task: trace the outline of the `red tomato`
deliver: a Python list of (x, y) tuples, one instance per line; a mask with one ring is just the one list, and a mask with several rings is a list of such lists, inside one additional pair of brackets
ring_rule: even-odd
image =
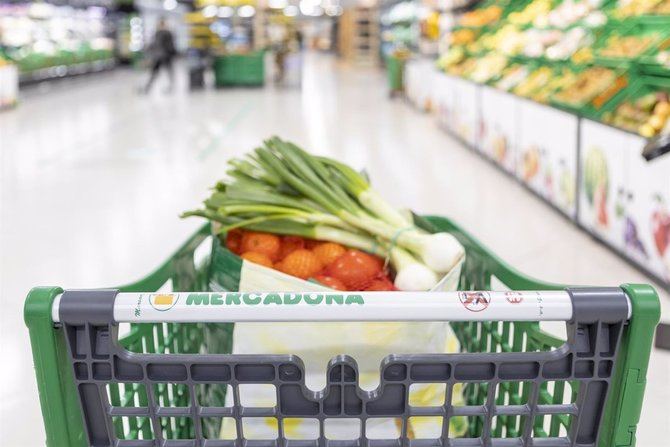
[(283, 236), (281, 239), (280, 259), (284, 259), (288, 255), (293, 252), (297, 250), (305, 248), (305, 241), (302, 237), (296, 236)]
[(333, 289), (342, 291), (346, 291), (347, 289), (344, 283), (336, 278), (324, 275), (317, 275), (313, 278), (323, 285), (329, 287)]
[(381, 259), (358, 250), (349, 250), (334, 261), (326, 270), (327, 274), (343, 282), (349, 290), (363, 290), (372, 280), (383, 272), (383, 263)]
[(365, 291), (396, 291), (397, 289), (391, 281), (385, 274), (382, 277), (374, 279), (372, 281), (365, 289)]
[(226, 235), (225, 245), (230, 251), (236, 254), (241, 254), (241, 244), (243, 235), (243, 231), (239, 229), (234, 229), (227, 232)]

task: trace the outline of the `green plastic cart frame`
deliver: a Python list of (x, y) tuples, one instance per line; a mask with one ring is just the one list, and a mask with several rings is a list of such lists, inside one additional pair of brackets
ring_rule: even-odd
[[(46, 433), (46, 445), (52, 447), (89, 445), (86, 426), (95, 415), (84, 414), (79, 396), (82, 376), (89, 377), (85, 364), (77, 363), (73, 343), (83, 342), (93, 350), (92, 362), (101, 359), (94, 354), (99, 338), (82, 339), (65, 323), (55, 324), (52, 315), (53, 301), (64, 293), (60, 287), (39, 287), (30, 291), (25, 304), (25, 321), (29, 329), (40, 400)], [(480, 380), (465, 387), (465, 395), (468, 405), (461, 414), (467, 417), (469, 436), (482, 435), (481, 412), (487, 407), (510, 406), (507, 416), (494, 412), (487, 416), (486, 441), (481, 438), (457, 440), (409, 440), (406, 432), (392, 443), (365, 441), (366, 446), (472, 446), (575, 445), (575, 441), (544, 443), (538, 438), (555, 437), (570, 426), (570, 415), (552, 413), (533, 420), (536, 409), (562, 403), (570, 387), (575, 394), (574, 381), (556, 382), (550, 389), (542, 380), (529, 388), (522, 380), (496, 384), (501, 393), (494, 395), (488, 389), (489, 382)], [(612, 347), (609, 376), (610, 390), (601, 408), (602, 417), (596, 420), (591, 443), (578, 443), (606, 447), (635, 446), (635, 434), (641, 411), (654, 330), (660, 318), (659, 297), (650, 285), (629, 285), (613, 289), (628, 300), (628, 313), (617, 327), (620, 335), (618, 349)], [(94, 445), (171, 446), (270, 446), (278, 443), (240, 439), (222, 442), (209, 440), (204, 434), (216, 435), (222, 426), (216, 420), (201, 428), (188, 423), (162, 423), (156, 415), (157, 402), (151, 418), (136, 417), (125, 423), (115, 416), (139, 414), (121, 410), (137, 410), (161, 399), (164, 406), (176, 407), (193, 405), (191, 416), (199, 420), (205, 409), (192, 403), (207, 400), (210, 412), (222, 408), (225, 397), (219, 385), (206, 386), (197, 391), (193, 384), (187, 384), (197, 400), (192, 400), (180, 389), (186, 385), (150, 383), (149, 404), (142, 384), (124, 384), (111, 379), (111, 371), (99, 369), (106, 380), (90, 383), (100, 396), (106, 386), (109, 402), (108, 413), (96, 415), (108, 419), (106, 428), (115, 434), (111, 443), (89, 443)], [(130, 325), (118, 348), (137, 353), (146, 352), (152, 361), (178, 353), (197, 355), (204, 353), (231, 353), (232, 323), (145, 323)], [(465, 354), (455, 355), (461, 359), (473, 353), (493, 353), (516, 358), (520, 355), (552, 354), (566, 348), (567, 342), (543, 331), (537, 321), (482, 321), (451, 323)], [(505, 263), (453, 222), (443, 217), (417, 218), (417, 222), (429, 231), (451, 231), (465, 247), (467, 255), (460, 278), (459, 291), (470, 291), (503, 287), (512, 290), (559, 291), (565, 287), (535, 280), (523, 275)], [(206, 225), (193, 235), (176, 253), (149, 276), (119, 288), (123, 292), (156, 292), (170, 283), (174, 291), (209, 291), (209, 258), (201, 254), (212, 242), (210, 226)], [(529, 410), (532, 426), (524, 428), (514, 415)], [(402, 371), (386, 364), (382, 377), (383, 381)], [(318, 445), (348, 446), (356, 444), (320, 439)], [(534, 433), (534, 440), (524, 445), (518, 432)], [(115, 328), (110, 332), (98, 332), (103, 341), (116, 335)], [(196, 431), (205, 441), (173, 441), (182, 438), (192, 439)], [(159, 408), (168, 416), (180, 408)], [(287, 446), (317, 445), (285, 441)], [(431, 365), (423, 365), (422, 374), (429, 374)], [(278, 378), (286, 365), (277, 363)], [(490, 441), (504, 434), (510, 439)], [(407, 368), (415, 375), (414, 364), (408, 364)], [(533, 403), (524, 405), (530, 392)], [(91, 362), (88, 367), (95, 373), (95, 364)], [(481, 372), (469, 371), (482, 379)], [(152, 438), (158, 430), (163, 434)], [(602, 361), (596, 369), (599, 375)], [(346, 375), (346, 364), (341, 374)]]

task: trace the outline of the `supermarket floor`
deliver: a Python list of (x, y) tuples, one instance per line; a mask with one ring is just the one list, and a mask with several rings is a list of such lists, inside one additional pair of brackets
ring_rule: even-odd
[[(508, 178), (443, 134), (430, 117), (420, 114), (399, 100), (389, 101), (383, 72), (374, 69), (351, 69), (326, 56), (307, 57), (302, 89), (252, 89), (209, 91), (189, 94), (181, 88), (172, 96), (157, 92), (145, 98), (135, 92), (144, 75), (125, 70), (57, 84), (48, 91), (29, 89), (16, 111), (0, 114), (1, 206), (1, 341), (2, 345), (0, 443), (3, 447), (43, 445), (43, 432), (27, 334), (22, 319), (22, 302), (30, 286), (57, 285), (68, 287), (98, 287), (123, 283), (149, 273), (202, 222), (178, 219), (178, 212), (196, 206), (213, 183), (224, 174), (227, 158), (251, 149), (263, 138), (276, 133), (316, 151), (334, 155), (356, 166), (365, 166), (378, 188), (397, 205), (453, 217), (511, 264), (539, 278), (563, 283), (613, 285), (625, 282), (645, 282), (646, 278), (598, 244)], [(638, 430), (639, 446), (661, 447), (670, 439), (670, 418), (666, 409), (670, 396), (670, 352), (653, 351), (643, 416)], [(663, 295), (665, 320), (670, 320), (670, 297)]]

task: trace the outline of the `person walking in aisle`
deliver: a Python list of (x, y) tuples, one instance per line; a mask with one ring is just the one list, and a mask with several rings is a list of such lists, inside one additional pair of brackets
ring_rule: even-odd
[(149, 53), (151, 61), (151, 71), (149, 79), (142, 93), (148, 94), (162, 67), (167, 71), (170, 81), (168, 92), (172, 91), (174, 86), (174, 73), (173, 60), (176, 55), (176, 51), (173, 34), (169, 29), (165, 19), (161, 17), (153, 41), (149, 47)]

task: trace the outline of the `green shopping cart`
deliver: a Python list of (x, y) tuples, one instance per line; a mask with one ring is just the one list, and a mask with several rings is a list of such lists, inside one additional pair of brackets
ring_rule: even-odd
[[(328, 294), (247, 294), (211, 291), (209, 253), (214, 242), (209, 226), (204, 226), (155, 272), (137, 282), (114, 289), (66, 290), (56, 287), (37, 287), (29, 293), (25, 305), (48, 447), (74, 446), (331, 447), (597, 446), (633, 446), (641, 409), (653, 333), (661, 315), (657, 293), (647, 284), (607, 288), (570, 288), (529, 279), (506, 264), (453, 222), (440, 216), (416, 219), (426, 230), (452, 232), (464, 246), (467, 254), (457, 292), (410, 293), (402, 292), (347, 292)], [(391, 354), (380, 364), (380, 385), (370, 392), (360, 388), (356, 359), (343, 355), (330, 360), (325, 389), (316, 392), (305, 387), (303, 362), (294, 355), (241, 355), (230, 353), (235, 321), (349, 321), (353, 319), (395, 321), (449, 321), (461, 343), (461, 354)], [(445, 384), (444, 406), (416, 408), (407, 401), (409, 387), (417, 382)], [(239, 400), (240, 385), (274, 385), (277, 403), (270, 407), (247, 407)], [(244, 418), (273, 418), (279, 428), (275, 439), (258, 440), (245, 438)], [(396, 418), (402, 428), (396, 439), (369, 439), (365, 425), (373, 418)], [(329, 440), (323, 426), (331, 419), (358, 420), (360, 433), (351, 440)], [(407, 429), (409, 418), (434, 417), (442, 421), (441, 434), (431, 439), (417, 439)], [(292, 418), (314, 419), (320, 428), (314, 439), (289, 439), (286, 423)], [(563, 322), (567, 337), (553, 336), (542, 328), (546, 321)], [(233, 439), (221, 439), (222, 420), (232, 420), (237, 433)], [(466, 435), (449, 433), (450, 421), (458, 417), (467, 423)], [(457, 385), (464, 386), (465, 404), (456, 404), (452, 396)], [(226, 399), (226, 390), (232, 390), (233, 399)]]

